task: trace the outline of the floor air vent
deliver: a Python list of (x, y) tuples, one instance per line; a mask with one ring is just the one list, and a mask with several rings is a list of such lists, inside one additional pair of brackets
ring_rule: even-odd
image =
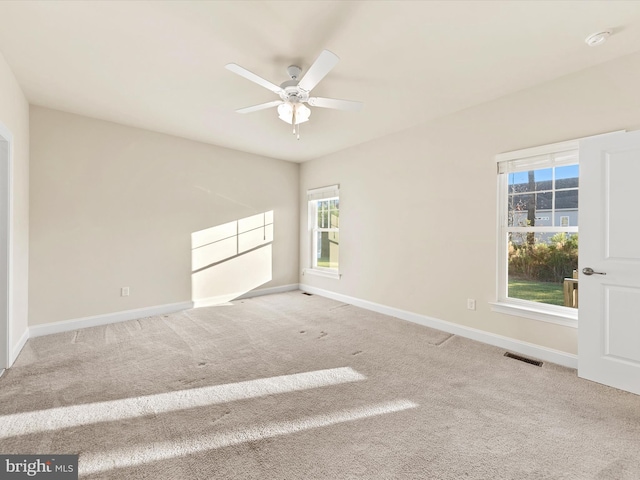
[(535, 360), (521, 356), (507, 352), (504, 355), (504, 356), (524, 362), (530, 364), (540, 367), (544, 364), (542, 361)]
[(312, 296), (312, 294), (307, 292), (302, 292), (303, 295)]

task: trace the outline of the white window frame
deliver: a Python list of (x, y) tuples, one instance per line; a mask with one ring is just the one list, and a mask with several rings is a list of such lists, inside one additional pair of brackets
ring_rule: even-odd
[[(498, 174), (497, 227), (497, 277), (496, 281), (497, 297), (496, 302), (490, 302), (491, 311), (519, 316), (577, 328), (578, 324), (578, 309), (557, 306), (511, 298), (507, 297), (508, 269), (506, 217), (507, 213), (508, 185), (507, 175)], [(530, 170), (554, 166), (559, 166), (579, 163), (578, 153), (580, 141), (590, 138), (622, 133), (626, 130), (621, 130), (602, 134), (585, 137), (552, 144), (529, 148), (500, 154), (495, 157), (499, 169), (509, 161), (521, 167), (526, 167)], [(558, 232), (571, 232), (574, 227), (558, 227)], [(575, 154), (575, 160), (570, 159)], [(576, 234), (579, 229), (575, 228)]]
[(508, 297), (508, 233), (517, 231), (528, 232), (542, 231), (552, 233), (578, 233), (578, 226), (508, 227), (508, 172), (533, 170), (579, 164), (578, 152), (579, 140), (563, 142), (501, 154), (496, 156), (498, 167), (498, 192), (497, 211), (498, 225), (497, 258), (497, 301), (491, 303), (491, 309), (497, 312), (520, 316), (577, 328), (578, 320), (578, 310), (573, 308), (547, 304)]
[(329, 186), (318, 188), (307, 191), (308, 211), (308, 228), (310, 236), (310, 268), (305, 269), (305, 273), (322, 276), (335, 279), (339, 279), (341, 276), (339, 269), (340, 262), (338, 260), (338, 268), (324, 267), (317, 266), (317, 241), (318, 233), (327, 232), (334, 232), (339, 233), (339, 228), (322, 228), (317, 226), (317, 205), (318, 201), (331, 200), (339, 200), (339, 184)]

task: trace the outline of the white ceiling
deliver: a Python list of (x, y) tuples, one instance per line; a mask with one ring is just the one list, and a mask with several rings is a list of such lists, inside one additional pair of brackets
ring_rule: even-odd
[[(640, 1), (255, 1), (0, 1), (0, 48), (30, 103), (281, 159), (303, 161), (337, 151), (640, 50)], [(313, 95), (364, 101), (366, 107), (358, 113), (312, 108), (310, 122), (301, 125), (301, 138), (298, 142), (273, 109), (240, 116), (234, 109), (278, 99), (273, 93), (226, 70), (224, 65), (233, 61), (277, 84), (288, 79), (285, 68), (294, 62), (305, 70), (325, 47), (342, 58), (336, 67), (313, 91)], [(615, 33), (603, 46), (588, 48), (583, 41), (588, 34), (611, 27)]]

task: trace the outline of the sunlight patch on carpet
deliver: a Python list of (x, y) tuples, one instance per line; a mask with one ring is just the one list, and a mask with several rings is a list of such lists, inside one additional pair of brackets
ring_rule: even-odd
[(211, 435), (202, 435), (184, 439), (180, 441), (151, 443), (141, 446), (129, 447), (103, 452), (84, 453), (80, 455), (79, 464), (79, 474), (84, 475), (99, 473), (121, 468), (126, 468), (161, 461), (240, 444), (304, 431), (406, 410), (418, 407), (417, 403), (403, 399), (377, 404), (343, 410), (336, 412), (308, 417), (297, 420), (268, 423)]
[(203, 387), (123, 399), (69, 406), (0, 416), (0, 438), (5, 438), (85, 425), (126, 419), (253, 398), (365, 380), (365, 376), (348, 367), (342, 367), (266, 378), (227, 384)]

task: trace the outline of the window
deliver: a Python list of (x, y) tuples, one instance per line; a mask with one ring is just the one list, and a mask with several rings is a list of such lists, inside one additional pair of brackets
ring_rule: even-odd
[(309, 215), (309, 225), (311, 249), (311, 256), (310, 263), (312, 272), (332, 277), (339, 279), (339, 186), (335, 185), (308, 191)]
[(578, 295), (576, 272), (578, 267), (578, 205), (579, 172), (577, 142), (566, 142), (498, 156), (499, 200), (499, 252), (498, 305), (509, 305), (518, 309), (536, 312), (532, 317), (555, 321), (563, 317), (570, 321), (558, 323), (576, 324), (577, 317)]

